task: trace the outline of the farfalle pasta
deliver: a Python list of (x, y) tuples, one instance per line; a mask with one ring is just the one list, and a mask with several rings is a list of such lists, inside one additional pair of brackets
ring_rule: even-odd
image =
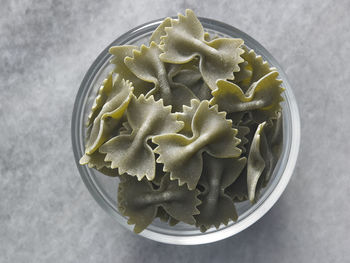
[(112, 74), (110, 74), (102, 87), (100, 91), (106, 98), (104, 103), (95, 119), (93, 121), (89, 138), (86, 144), (86, 154), (91, 154), (96, 151), (98, 147), (102, 145), (107, 139), (110, 134), (117, 128), (131, 99), (132, 95), (133, 89), (132, 83), (128, 80), (122, 79), (119, 74), (114, 81)]
[(282, 114), (283, 113), (279, 112), (277, 118), (278, 119), (273, 120), (273, 124), (268, 127), (266, 134), (263, 139), (263, 147), (262, 154), (264, 158), (267, 165), (267, 168), (265, 172), (265, 177), (264, 186), (268, 183), (274, 168), (277, 163), (282, 151), (283, 143), (283, 119)]
[(106, 154), (105, 160), (111, 162), (111, 168), (117, 168), (121, 174), (126, 173), (135, 176), (140, 180), (145, 176), (150, 181), (154, 179), (155, 175), (155, 156), (151, 146), (146, 142), (157, 135), (166, 134), (179, 131), (183, 128), (183, 123), (176, 120), (176, 115), (171, 113), (171, 107), (163, 105), (162, 99), (155, 101), (152, 95), (147, 100), (142, 94), (139, 98), (133, 97), (126, 113), (126, 117), (132, 130), (131, 134), (124, 134), (114, 137), (102, 145), (99, 151)]
[(226, 114), (223, 112), (218, 112), (217, 107), (209, 107), (209, 102), (204, 100), (199, 105), (193, 117), (191, 124), (193, 137), (189, 138), (180, 134), (169, 134), (154, 136), (152, 141), (159, 146), (153, 151), (159, 154), (157, 161), (164, 164), (164, 171), (169, 172), (172, 180), (178, 180), (179, 185), (187, 184), (188, 188), (192, 190), (195, 188), (201, 175), (203, 167), (203, 151), (217, 158), (224, 158), (239, 157), (241, 153), (240, 149), (236, 147), (240, 141), (236, 136), (237, 130), (232, 128), (232, 122), (225, 118)]
[(247, 175), (248, 197), (251, 202), (255, 201), (255, 196), (257, 184), (260, 177), (265, 168), (265, 163), (264, 159), (261, 155), (261, 139), (264, 127), (265, 127), (266, 123), (267, 122), (262, 122), (264, 123), (259, 124), (257, 129), (254, 135), (253, 142), (252, 140), (250, 151), (248, 158), (247, 167)]
[(172, 109), (175, 111), (181, 111), (183, 105), (189, 105), (191, 99), (196, 98), (192, 91), (185, 86), (179, 83), (174, 83), (168, 72), (172, 71), (168, 68), (174, 67), (172, 65), (166, 64), (159, 59), (159, 57), (162, 51), (155, 42), (151, 42), (149, 48), (142, 44), (140, 51), (136, 50), (133, 51), (133, 57), (126, 57), (124, 61), (127, 67), (140, 79), (154, 84), (154, 88), (147, 92), (146, 97), (153, 95), (157, 100), (161, 98), (164, 102), (165, 105), (172, 105)]
[(284, 99), (280, 96), (284, 89), (280, 87), (281, 80), (277, 79), (278, 75), (278, 71), (272, 71), (264, 76), (256, 82), (254, 82), (244, 94), (242, 90), (239, 86), (231, 82), (223, 80), (218, 80), (217, 85), (218, 88), (212, 92), (213, 96), (210, 102), (213, 105), (219, 105), (219, 109), (230, 113), (250, 111), (255, 121), (259, 123), (265, 120), (275, 119), (280, 109), (280, 103)]
[(171, 27), (165, 27), (166, 35), (161, 37), (161, 47), (164, 51), (160, 56), (161, 60), (168, 63), (181, 64), (188, 62), (197, 57), (199, 57), (199, 70), (201, 73), (204, 80), (211, 89), (215, 89), (217, 79), (234, 79), (234, 72), (239, 71), (239, 63), (244, 62), (240, 55), (244, 52), (240, 47), (243, 43), (243, 39), (223, 38), (217, 38), (209, 42), (205, 40), (205, 32), (200, 22), (191, 10), (186, 10), (186, 16), (179, 15), (178, 20), (172, 20)]
[(118, 195), (119, 208), (125, 215), (129, 217), (128, 224), (135, 224), (135, 231), (136, 233), (140, 232), (148, 226), (154, 219), (157, 215), (158, 208), (163, 207), (163, 215), (158, 213), (158, 216), (160, 216), (165, 220), (164, 210), (169, 216), (175, 219), (190, 224), (195, 224), (195, 220), (193, 216), (199, 213), (198, 209), (196, 207), (200, 204), (200, 200), (197, 198), (199, 191), (195, 189), (191, 191), (184, 186), (179, 186), (175, 181), (171, 181), (168, 175), (165, 175), (162, 180), (158, 189), (155, 189), (149, 181), (145, 179), (140, 181), (127, 175), (121, 176)]
[(148, 42), (139, 47), (128, 45), (111, 47), (113, 69), (102, 83), (87, 119), (86, 150), (79, 163), (121, 180), (118, 187), (118, 207), (121, 214), (128, 218), (128, 223), (133, 224), (135, 233), (143, 231), (156, 219), (173, 226), (182, 222), (196, 226), (203, 232), (212, 227), (218, 228), (240, 218), (235, 203), (247, 201), (253, 203), (257, 201), (262, 190), (268, 184), (283, 148), (283, 117), (282, 113), (283, 89), (276, 69), (272, 68), (240, 39), (226, 38), (208, 34), (191, 10), (186, 10), (186, 14), (173, 18), (166, 18), (153, 33)]
[(246, 164), (246, 157), (238, 158), (228, 158), (224, 159), (211, 157), (210, 155), (204, 155), (204, 168), (199, 183), (204, 189), (199, 198), (202, 202), (199, 206), (200, 214), (196, 216), (196, 225), (200, 227), (201, 231), (205, 231), (213, 225), (218, 229), (221, 223), (227, 225), (230, 219), (233, 220), (237, 220), (238, 215), (237, 215), (233, 200), (230, 196), (225, 193), (225, 189), (231, 185), (238, 177)]

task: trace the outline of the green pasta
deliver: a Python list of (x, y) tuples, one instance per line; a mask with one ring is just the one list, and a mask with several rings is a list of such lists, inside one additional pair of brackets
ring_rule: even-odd
[(199, 198), (202, 202), (198, 207), (200, 214), (196, 216), (196, 225), (200, 227), (201, 231), (205, 231), (213, 225), (218, 228), (222, 223), (227, 225), (230, 219), (233, 220), (237, 220), (237, 215), (233, 200), (225, 193), (225, 189), (233, 183), (238, 178), (246, 163), (246, 157), (238, 158), (215, 158), (208, 155), (204, 155), (204, 168), (199, 183), (204, 189)]
[(191, 99), (196, 98), (192, 91), (185, 86), (179, 83), (174, 83), (168, 72), (171, 72), (172, 65), (163, 63), (159, 57), (162, 51), (156, 43), (152, 42), (149, 47), (142, 45), (140, 51), (136, 50), (133, 51), (133, 57), (126, 57), (124, 61), (127, 67), (140, 79), (154, 84), (154, 88), (147, 93), (146, 97), (153, 95), (156, 100), (163, 99), (165, 105), (172, 105), (173, 111), (181, 111), (183, 105), (189, 105)]
[[(196, 189), (191, 191), (185, 186), (179, 186), (175, 181), (171, 181), (168, 175), (163, 176), (162, 180), (158, 189), (154, 189), (153, 185), (148, 180), (144, 179), (140, 181), (128, 175), (123, 175), (120, 182), (118, 192), (119, 208), (125, 215), (129, 217), (128, 224), (135, 224), (135, 232), (140, 232), (146, 228), (154, 219), (157, 215), (161, 217), (165, 220), (165, 216), (160, 214), (165, 211), (170, 216), (175, 219), (190, 224), (195, 224), (194, 215), (199, 214), (199, 211), (196, 207), (200, 204), (200, 200), (197, 197), (200, 192)], [(158, 213), (158, 208), (163, 207), (163, 210)]]
[(169, 134), (154, 136), (152, 140), (158, 147), (154, 151), (160, 155), (156, 162), (164, 163), (164, 171), (169, 172), (172, 180), (177, 179), (180, 185), (186, 183), (189, 189), (193, 190), (196, 186), (201, 175), (203, 167), (203, 159), (202, 161), (203, 152), (206, 152), (212, 156), (219, 158), (225, 158), (240, 157), (241, 151), (237, 146), (241, 140), (234, 136), (238, 133), (237, 129), (232, 128), (232, 122), (225, 118), (226, 114), (222, 112), (218, 112), (216, 107), (209, 107), (209, 102), (204, 100), (199, 105), (193, 117), (191, 124), (193, 136), (189, 138), (180, 134)]
[(166, 18), (153, 33), (147, 46), (114, 46), (109, 49), (113, 56), (110, 63), (116, 66), (102, 83), (87, 119), (86, 151), (79, 162), (108, 176), (119, 178), (118, 197), (118, 207), (121, 214), (128, 218), (128, 223), (134, 225), (134, 230), (137, 234), (147, 228), (156, 218), (172, 226), (182, 222), (196, 226), (203, 232), (212, 227), (219, 227), (239, 218), (234, 204), (245, 201), (256, 202), (263, 188), (267, 186), (281, 154), (283, 145), (283, 118), (281, 105), (283, 89), (277, 71), (252, 50), (245, 46), (242, 39), (224, 38), (207, 33), (191, 9), (176, 19)]

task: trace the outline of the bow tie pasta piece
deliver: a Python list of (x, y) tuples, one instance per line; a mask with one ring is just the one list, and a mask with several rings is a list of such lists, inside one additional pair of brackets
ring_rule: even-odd
[(204, 167), (203, 172), (199, 181), (199, 184), (205, 188), (204, 192), (198, 197), (202, 202), (198, 207), (200, 214), (195, 217), (196, 221), (196, 225), (200, 227), (201, 231), (204, 232), (213, 225), (218, 229), (221, 223), (227, 225), (230, 219), (236, 221), (238, 216), (233, 202), (229, 196), (225, 194), (225, 189), (233, 183), (239, 176), (247, 161), (245, 157), (238, 159), (233, 158), (223, 159), (217, 159), (208, 155), (204, 155)]
[(277, 119), (272, 121), (272, 125), (266, 127), (266, 137), (264, 132), (262, 135), (261, 146), (261, 153), (266, 165), (264, 172), (264, 181), (263, 188), (267, 185), (280, 156), (282, 150), (283, 142), (283, 120), (282, 115), (283, 114), (279, 113)]
[(159, 155), (157, 162), (164, 163), (164, 172), (170, 172), (170, 178), (179, 180), (179, 185), (187, 184), (188, 188), (191, 190), (195, 189), (202, 172), (202, 153), (206, 152), (214, 157), (221, 158), (226, 158), (237, 157), (241, 154), (241, 150), (236, 147), (240, 141), (236, 136), (237, 130), (232, 128), (232, 122), (225, 118), (226, 114), (223, 112), (218, 112), (217, 107), (209, 107), (209, 101), (202, 101), (198, 107), (195, 113), (191, 124), (193, 136), (190, 138), (180, 134), (169, 134), (154, 136), (151, 140), (159, 146), (154, 150)]
[(129, 218), (128, 223), (135, 225), (134, 230), (137, 234), (145, 229), (154, 219), (158, 215), (159, 216), (166, 217), (157, 213), (159, 207), (163, 208), (165, 212), (175, 219), (190, 224), (195, 224), (195, 220), (193, 216), (199, 213), (198, 209), (196, 207), (200, 204), (200, 200), (197, 197), (200, 191), (196, 190), (190, 191), (184, 186), (179, 187), (177, 183), (170, 180), (168, 176), (164, 176), (161, 182), (159, 189), (155, 190), (150, 182), (144, 179), (140, 181), (133, 177), (128, 175), (122, 176), (118, 191), (118, 206), (123, 215)]
[(109, 49), (109, 54), (110, 52), (113, 56), (113, 57), (110, 62), (111, 63), (116, 65), (114, 71), (115, 73), (119, 75), (126, 80), (129, 80), (133, 85), (134, 89), (133, 94), (137, 97), (142, 94), (146, 94), (148, 91), (154, 87), (151, 84), (144, 81), (140, 79), (131, 72), (125, 64), (124, 61), (125, 58), (133, 55), (133, 50), (138, 49), (138, 47), (136, 46), (129, 45), (125, 45), (123, 46), (114, 46)]
[(157, 206), (154, 204), (152, 204), (154, 190), (151, 183), (144, 179), (140, 181), (128, 175), (123, 175), (125, 176), (121, 176), (120, 182), (118, 188), (118, 208), (121, 213), (128, 218), (128, 224), (134, 225), (134, 232), (139, 233), (143, 231), (149, 225), (150, 225), (157, 214)]
[[(164, 209), (170, 216), (172, 218), (179, 221), (182, 221), (189, 224), (195, 224), (195, 220), (193, 216), (199, 214), (197, 206), (202, 202), (197, 198), (200, 192), (196, 189), (192, 190), (188, 190), (187, 186), (179, 186), (177, 182), (170, 180), (169, 174), (163, 177), (160, 187), (158, 191), (162, 193), (166, 200), (161, 204)], [(173, 195), (174, 198), (169, 197)]]
[(181, 64), (188, 62), (198, 56), (200, 57), (199, 68), (204, 80), (209, 87), (214, 90), (216, 87), (216, 81), (219, 79), (234, 79), (234, 72), (240, 71), (238, 64), (243, 62), (243, 59), (239, 56), (244, 52), (240, 47), (243, 43), (243, 39), (223, 38), (218, 38), (208, 42), (205, 39), (205, 32), (200, 22), (191, 10), (186, 10), (186, 16), (179, 15), (178, 20), (172, 20), (171, 27), (165, 27), (166, 35), (161, 37), (162, 41), (160, 47), (164, 51), (160, 56), (161, 60), (168, 63)]
[(108, 76), (103, 82), (101, 86), (98, 91), (98, 93), (93, 104), (91, 111), (88, 116), (88, 120), (86, 124), (86, 126), (87, 126), (91, 125), (101, 110), (108, 97), (107, 95), (110, 91), (112, 89), (113, 83), (113, 72), (108, 74)]
[(247, 179), (248, 195), (250, 202), (254, 202), (256, 199), (255, 194), (256, 196), (257, 185), (260, 178), (265, 168), (265, 161), (261, 154), (261, 139), (264, 127), (265, 127), (266, 123), (266, 122), (259, 124), (254, 136), (250, 150), (248, 158), (247, 167)]
[(158, 58), (162, 51), (161, 51), (154, 41), (152, 42), (149, 48), (144, 45), (141, 46), (140, 51), (134, 49), (133, 57), (128, 57), (125, 59), (125, 63), (130, 70), (139, 78), (146, 82), (154, 83), (154, 88), (145, 95), (147, 97), (153, 94), (156, 100), (162, 98), (164, 101), (164, 105), (172, 105), (175, 112), (181, 110), (183, 105), (189, 105), (191, 99), (196, 98), (192, 91), (185, 86), (171, 81), (167, 72), (166, 65)]
[(105, 161), (111, 161), (111, 168), (118, 168), (120, 174), (127, 173), (136, 177), (140, 180), (145, 176), (149, 180), (153, 180), (155, 176), (155, 157), (152, 149), (147, 142), (151, 138), (156, 135), (171, 133), (175, 133), (183, 128), (183, 123), (176, 120), (176, 115), (171, 113), (171, 107), (163, 105), (162, 99), (155, 101), (152, 95), (146, 99), (143, 94), (136, 99), (135, 97), (131, 100), (126, 113), (128, 121), (132, 130), (132, 134), (119, 135), (109, 140), (100, 147), (100, 152), (106, 153)]
[(117, 128), (130, 101), (132, 95), (133, 89), (132, 85), (129, 81), (125, 81), (118, 74), (112, 86), (108, 86), (105, 90), (106, 99), (105, 103), (100, 111), (98, 115), (94, 120), (92, 125), (91, 132), (86, 144), (86, 149), (85, 153), (90, 155), (98, 149), (109, 137), (112, 132)]
[(281, 108), (280, 104), (283, 100), (281, 94), (284, 90), (281, 86), (282, 81), (276, 78), (278, 77), (278, 71), (273, 71), (266, 75), (248, 89), (248, 90), (245, 94), (236, 84), (226, 81), (221, 80), (217, 82), (218, 88), (212, 92), (213, 97), (209, 104), (213, 105), (218, 104), (220, 111), (225, 111), (229, 113), (251, 111), (255, 121), (259, 123), (276, 117)]

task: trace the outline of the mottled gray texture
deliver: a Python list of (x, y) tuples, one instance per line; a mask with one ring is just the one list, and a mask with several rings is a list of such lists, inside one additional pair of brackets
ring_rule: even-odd
[[(344, 262), (350, 258), (350, 180), (349, 163), (350, 65), (350, 1), (303, 1), (247, 1), (173, 1), (66, 1), (2, 0), (0, 11), (0, 215), (0, 262), (319, 262)], [(278, 60), (287, 72), (299, 103), (302, 122), (302, 141), (299, 159), (293, 178), (279, 201), (260, 221), (236, 236), (213, 244), (188, 247), (166, 245), (147, 240), (124, 229), (100, 208), (90, 195), (80, 178), (73, 159), (70, 136), (70, 123), (74, 97), (85, 72), (102, 49), (126, 30), (150, 20), (183, 12), (186, 7), (192, 8), (199, 16), (209, 17), (234, 25), (260, 41)]]

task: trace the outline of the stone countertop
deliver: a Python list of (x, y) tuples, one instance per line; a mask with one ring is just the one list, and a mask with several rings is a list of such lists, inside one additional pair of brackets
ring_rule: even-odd
[[(350, 147), (350, 102), (350, 29), (350, 1), (302, 1), (226, 1), (173, 0), (169, 1), (54, 1), (1, 1), (0, 19), (0, 262), (233, 262), (344, 262), (350, 258), (350, 171), (349, 167)], [(223, 21), (236, 27), (251, 35), (269, 50), (280, 63), (288, 75), (299, 104), (302, 126), (302, 139), (299, 159), (293, 176), (286, 190), (278, 202), (262, 219), (246, 230), (233, 237), (211, 244), (185, 247), (161, 244), (138, 236), (126, 230), (100, 208), (90, 195), (78, 174), (71, 149), (70, 124), (74, 99), (83, 76), (95, 58), (107, 45), (124, 32), (147, 21), (184, 12), (185, 8), (192, 8), (197, 15)]]

